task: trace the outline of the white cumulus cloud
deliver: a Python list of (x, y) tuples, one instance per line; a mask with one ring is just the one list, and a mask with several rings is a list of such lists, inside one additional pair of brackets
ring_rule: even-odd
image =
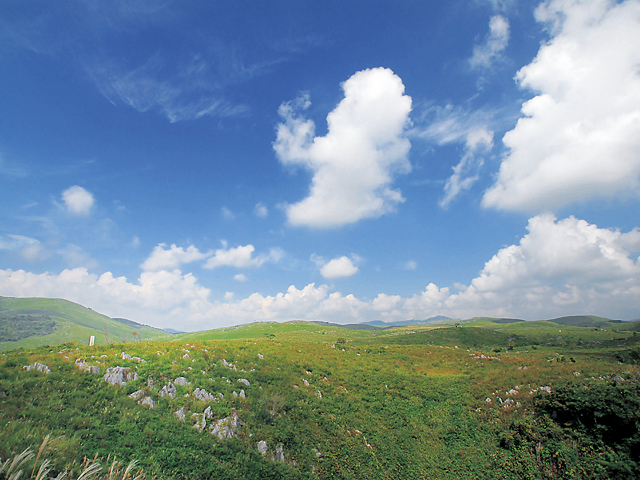
[(172, 244), (167, 250), (166, 245), (163, 243), (156, 246), (150, 255), (140, 267), (145, 271), (172, 270), (180, 268), (182, 264), (188, 263), (201, 260), (211, 255), (210, 253), (202, 253), (195, 246), (190, 246), (185, 249)]
[(485, 192), (483, 202), (484, 207), (524, 211), (551, 211), (570, 204), (598, 198), (637, 197), (640, 190), (640, 59), (640, 2), (633, 0), (618, 2), (606, 0), (552, 0), (542, 3), (535, 12), (537, 20), (547, 25), (553, 37), (540, 48), (535, 59), (519, 71), (516, 78), (521, 86), (536, 93), (534, 97), (523, 104), (521, 117), (514, 129), (506, 133), (503, 139), (507, 152), (494, 185)]
[(467, 288), (446, 300), (447, 306), (458, 311), (492, 312), (496, 314), (518, 315), (530, 318), (570, 314), (579, 312), (623, 317), (629, 319), (640, 306), (640, 302), (636, 296), (640, 293), (640, 262), (631, 254), (640, 252), (640, 233), (637, 228), (627, 233), (601, 228), (582, 220), (571, 217), (558, 221), (551, 215), (540, 215), (529, 219), (528, 232), (518, 244), (503, 248), (486, 263), (479, 276), (475, 278)]
[(331, 260), (322, 266), (320, 270), (321, 275), (325, 278), (330, 279), (350, 277), (359, 271), (358, 267), (354, 265), (351, 259), (345, 256), (342, 256)]
[(75, 215), (84, 216), (88, 215), (95, 202), (92, 194), (82, 187), (76, 185), (71, 187), (70, 187), (62, 192), (62, 199), (68, 212)]
[[(23, 271), (0, 270), (0, 296), (27, 296), (60, 297), (89, 306), (108, 315), (127, 318), (162, 327), (169, 327), (180, 321), (183, 329), (200, 330), (256, 321), (319, 320), (347, 323), (371, 320), (418, 320), (441, 314), (456, 318), (468, 318), (479, 315), (502, 316), (536, 319), (583, 313), (626, 319), (637, 318), (640, 304), (640, 228), (625, 232), (604, 228), (573, 217), (557, 220), (553, 215), (538, 215), (530, 219), (527, 232), (518, 243), (500, 249), (468, 285), (455, 283), (455, 291), (429, 283), (424, 290), (409, 296), (380, 293), (372, 300), (360, 299), (353, 295), (331, 290), (327, 285), (310, 284), (302, 288), (291, 286), (283, 292), (267, 295), (257, 292), (239, 300), (229, 293), (219, 300), (210, 298), (210, 293), (191, 273), (183, 274), (178, 270), (143, 271), (136, 283), (108, 272), (98, 275), (90, 274), (85, 267), (65, 270), (58, 274), (36, 274)], [(343, 261), (347, 272), (352, 262)], [(241, 263), (253, 259), (245, 254)]]
[(223, 241), (223, 248), (217, 249), (211, 257), (205, 262), (204, 268), (211, 269), (227, 266), (238, 268), (259, 267), (268, 262), (276, 263), (284, 257), (284, 252), (278, 248), (271, 249), (268, 253), (254, 256), (255, 247), (250, 244), (233, 248), (228, 248), (227, 243)]
[(313, 121), (296, 116), (296, 110), (309, 107), (308, 97), (301, 97), (297, 102), (281, 104), (279, 112), (285, 122), (279, 125), (274, 148), (281, 163), (286, 166), (300, 166), (309, 169), (313, 174), (309, 196), (301, 201), (286, 207), (288, 222), (293, 225), (321, 228), (333, 228), (368, 218), (376, 218), (391, 211), (404, 200), (400, 191), (389, 188), (396, 174), (407, 173), (412, 169), (407, 157), (411, 145), (405, 134), (411, 108), (411, 98), (405, 94), (402, 80), (389, 69), (377, 68), (357, 72), (343, 84), (344, 100), (327, 116), (328, 132), (324, 137), (314, 137), (315, 127)]

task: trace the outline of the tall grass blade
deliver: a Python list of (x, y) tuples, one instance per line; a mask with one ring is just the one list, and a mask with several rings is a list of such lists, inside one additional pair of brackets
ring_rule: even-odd
[[(51, 469), (49, 466), (51, 463), (49, 459), (45, 459), (42, 463), (39, 469), (35, 478), (35, 480), (45, 480), (47, 477)], [(33, 478), (33, 473), (32, 476)]]
[(99, 473), (102, 468), (99, 462), (94, 462), (84, 469), (82, 473), (78, 476), (77, 480), (86, 480), (91, 478)]
[(124, 480), (128, 479), (130, 474), (133, 469), (137, 465), (138, 461), (139, 460), (132, 460), (128, 465), (122, 477), (122, 480)]
[[(10, 479), (17, 478), (15, 471), (22, 467), (25, 462), (33, 458), (33, 453), (29, 447), (22, 452), (14, 457), (9, 465), (9, 459), (4, 463), (0, 469), (1, 474), (6, 468), (5, 476)], [(21, 474), (21, 471), (17, 472), (18, 476)]]
[(38, 451), (31, 474), (31, 478), (33, 475), (37, 466), (39, 460), (42, 454), (46, 447), (50, 437), (49, 433), (43, 440), (38, 450)]

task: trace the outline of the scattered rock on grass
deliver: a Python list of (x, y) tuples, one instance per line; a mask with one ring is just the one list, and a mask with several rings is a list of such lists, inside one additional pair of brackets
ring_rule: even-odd
[(126, 385), (128, 381), (132, 381), (138, 379), (138, 374), (134, 372), (130, 372), (128, 367), (117, 366), (106, 369), (106, 373), (103, 377), (106, 382), (112, 385), (122, 386)]
[(23, 369), (29, 371), (32, 369), (42, 372), (46, 374), (51, 373), (51, 369), (48, 366), (38, 362), (36, 362), (32, 365), (23, 366)]

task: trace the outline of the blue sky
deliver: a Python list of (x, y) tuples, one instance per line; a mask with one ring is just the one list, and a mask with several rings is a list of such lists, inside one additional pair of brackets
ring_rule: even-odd
[(640, 73), (640, 1), (468, 1), (181, 2), (72, 0), (64, 2), (6, 1), (0, 14), (0, 295), (63, 297), (109, 314), (164, 328), (199, 330), (255, 321), (322, 320), (343, 323), (488, 315), (538, 319), (571, 314), (593, 314), (622, 319), (640, 318)]

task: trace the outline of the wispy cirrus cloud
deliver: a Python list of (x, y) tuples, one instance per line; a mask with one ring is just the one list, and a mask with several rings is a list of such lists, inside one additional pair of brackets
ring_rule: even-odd
[(0, 236), (0, 250), (3, 250), (16, 253), (23, 259), (29, 262), (35, 262), (44, 260), (52, 254), (46, 250), (43, 244), (39, 241), (37, 239), (21, 235), (10, 234), (5, 237)]
[(472, 57), (469, 60), (469, 65), (474, 69), (488, 69), (498, 60), (509, 42), (510, 30), (508, 19), (501, 15), (495, 15), (491, 17), (489, 24), (489, 31), (483, 43), (474, 45)]
[(460, 143), (464, 144), (464, 152), (458, 164), (452, 167), (453, 172), (445, 183), (444, 194), (439, 203), (440, 207), (447, 208), (454, 199), (466, 190), (470, 189), (479, 178), (480, 170), (484, 163), (484, 158), (493, 148), (494, 128), (499, 128), (505, 121), (501, 112), (484, 109), (470, 110), (450, 105), (442, 106), (432, 106), (425, 109), (411, 132), (412, 136), (417, 137), (440, 146), (451, 144)]
[(493, 133), (483, 128), (469, 131), (466, 136), (465, 145), (465, 152), (459, 163), (453, 169), (453, 173), (445, 183), (444, 191), (445, 195), (440, 201), (439, 205), (446, 209), (452, 201), (462, 192), (469, 189), (479, 178), (479, 171), (484, 162), (482, 154), (490, 151), (493, 147)]
[(114, 62), (106, 62), (87, 67), (87, 71), (102, 94), (113, 103), (120, 101), (140, 112), (155, 110), (166, 116), (171, 123), (200, 118), (204, 116), (231, 117), (245, 114), (248, 110), (248, 106), (230, 103), (215, 86), (215, 78), (207, 78), (212, 76), (208, 62), (197, 55), (184, 65), (170, 65), (157, 53), (145, 63), (132, 69), (126, 69)]

